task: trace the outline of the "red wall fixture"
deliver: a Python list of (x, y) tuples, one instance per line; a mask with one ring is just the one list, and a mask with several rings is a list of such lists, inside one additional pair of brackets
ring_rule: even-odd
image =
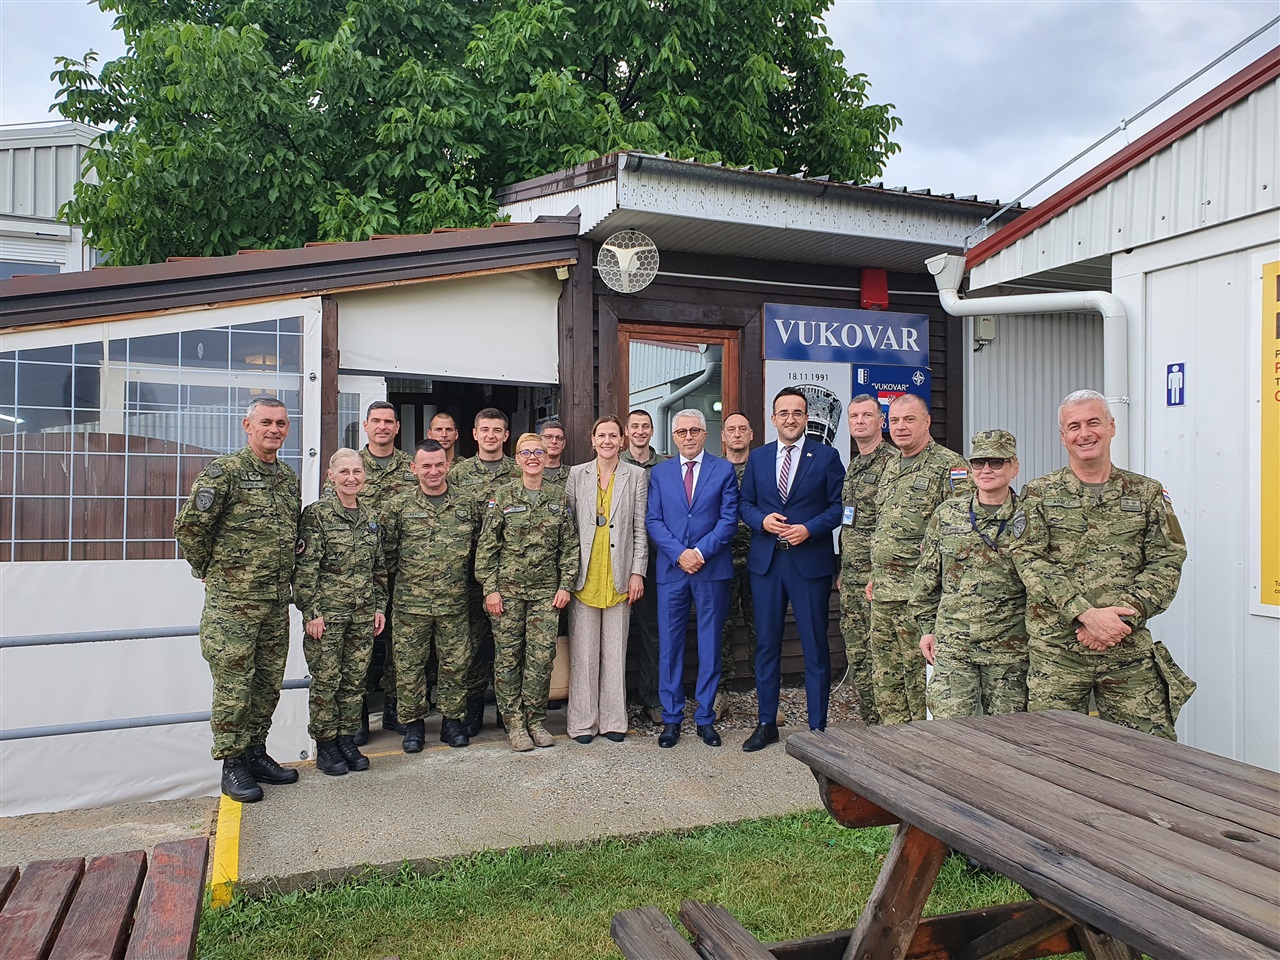
[(863, 309), (884, 310), (889, 306), (888, 280), (886, 270), (877, 268), (861, 268), (861, 304)]

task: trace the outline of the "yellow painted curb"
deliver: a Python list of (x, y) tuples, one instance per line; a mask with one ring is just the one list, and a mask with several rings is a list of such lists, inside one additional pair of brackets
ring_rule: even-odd
[(223, 794), (220, 799), (214, 852), (211, 885), (211, 908), (216, 909), (228, 906), (231, 902), (233, 885), (238, 879), (238, 864), (243, 804)]

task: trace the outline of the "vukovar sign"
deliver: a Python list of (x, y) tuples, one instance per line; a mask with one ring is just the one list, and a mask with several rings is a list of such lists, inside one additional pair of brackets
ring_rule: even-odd
[(928, 317), (924, 315), (784, 304), (764, 304), (764, 359), (785, 359), (840, 363), (928, 367)]

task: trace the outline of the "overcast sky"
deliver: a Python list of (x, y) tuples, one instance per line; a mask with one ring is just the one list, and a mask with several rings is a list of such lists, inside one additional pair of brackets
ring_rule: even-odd
[[(891, 159), (883, 177), (887, 185), (1009, 200), (1277, 15), (1277, 0), (1199, 0), (1136, 2), (1125, 0), (1014, 2), (907, 0), (836, 0), (826, 20), (834, 45), (844, 52), (849, 71), (868, 74), (872, 102), (892, 102), (904, 123), (895, 136), (903, 151)], [(0, 123), (23, 123), (58, 119), (47, 111), (57, 88), (48, 78), (57, 55), (79, 56), (93, 48), (106, 60), (123, 54), (122, 38), (111, 30), (112, 17), (81, 0), (0, 0)], [(1130, 129), (1131, 139), (1280, 43), (1280, 28), (1274, 27)], [(1126, 143), (1119, 135), (1025, 202), (1040, 199)]]

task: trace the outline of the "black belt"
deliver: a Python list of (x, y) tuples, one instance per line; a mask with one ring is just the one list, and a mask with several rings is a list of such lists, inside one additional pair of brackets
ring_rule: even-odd
[(792, 544), (784, 539), (778, 538), (776, 542), (776, 548), (780, 550), (787, 550), (791, 548)]

